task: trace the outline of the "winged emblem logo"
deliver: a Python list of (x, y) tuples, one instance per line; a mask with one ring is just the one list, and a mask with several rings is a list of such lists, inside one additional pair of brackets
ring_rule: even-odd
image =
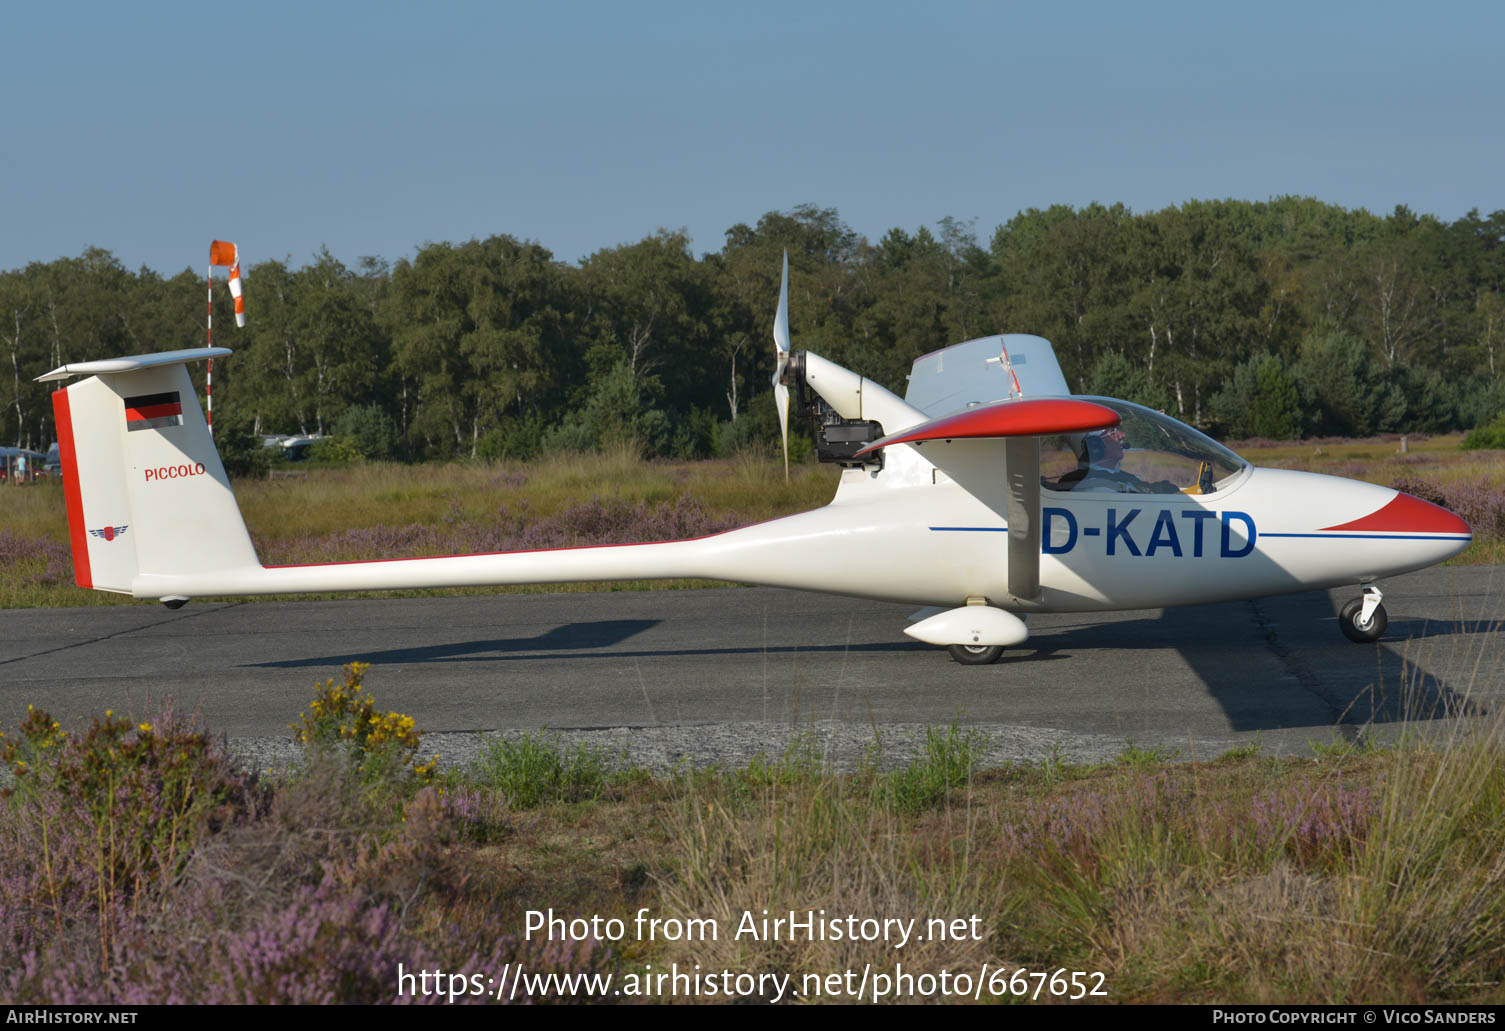
[(101, 529), (90, 529), (89, 533), (106, 541), (112, 541), (123, 534), (128, 527), (124, 525), (120, 526), (106, 526)]

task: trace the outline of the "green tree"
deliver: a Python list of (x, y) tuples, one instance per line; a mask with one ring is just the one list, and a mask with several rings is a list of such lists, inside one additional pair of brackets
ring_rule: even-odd
[(228, 474), (235, 476), (266, 476), (274, 458), (273, 449), (263, 447), (262, 436), (254, 431), (251, 417), (244, 408), (237, 406), (222, 412), (215, 425), (215, 447)]
[(1295, 439), (1300, 436), (1301, 416), (1299, 391), (1280, 358), (1266, 355), (1258, 364), (1256, 374), (1256, 388), (1251, 415), (1251, 427), (1255, 436), (1281, 440)]
[(36, 393), (31, 387), (33, 376), (48, 370), (42, 369), (41, 329), (37, 324), (38, 299), (26, 276), (18, 272), (0, 273), (0, 341), (4, 346), (10, 367), (9, 388), (4, 411), (4, 439), (12, 440), (17, 447), (25, 446), (28, 416), (39, 403)]
[(378, 404), (346, 407), (334, 427), (334, 436), (350, 442), (362, 457), (369, 459), (387, 459), (393, 457), (397, 451), (398, 436), (396, 424), (392, 419)]
[(1300, 356), (1292, 371), (1300, 390), (1309, 432), (1325, 435), (1365, 436), (1398, 428), (1402, 423), (1406, 410), (1406, 397), (1389, 379), (1368, 346), (1360, 338), (1328, 324), (1313, 330), (1302, 340)]
[(402, 260), (395, 266), (383, 318), (392, 331), (393, 372), (399, 386), (401, 421), (405, 434), (421, 436), (429, 446), (442, 452), (476, 454), (481, 436), (509, 419), (549, 410), (580, 361), (565, 330), (569, 320), (561, 272), (548, 251), (534, 243), (522, 243), (507, 235), (457, 246), (448, 243), (427, 245), (413, 261)]
[(314, 428), (314, 398), (309, 397), (313, 364), (299, 326), (299, 286), (296, 274), (282, 261), (270, 260), (250, 268), (244, 277), (247, 305), (247, 326), (243, 333), (245, 343), (232, 364), (234, 387), (222, 393), (230, 405), (248, 410), (255, 431), (310, 433)]
[(1142, 331), (1131, 339), (1140, 346), (1128, 351), (1152, 382), (1164, 383), (1173, 399), (1173, 414), (1193, 422), (1203, 421), (1202, 398), (1211, 396), (1221, 383), (1224, 372), (1247, 353), (1262, 336), (1261, 311), (1267, 298), (1254, 252), (1215, 221), (1184, 214), (1173, 207), (1141, 223), (1132, 255), (1140, 285), (1129, 304)]
[(1253, 356), (1235, 367), (1228, 383), (1211, 400), (1211, 410), (1226, 434), (1235, 437), (1263, 437), (1282, 440), (1298, 438), (1301, 432), (1301, 402), (1299, 389), (1280, 357), (1262, 353)]
[(606, 345), (618, 352), (634, 377), (657, 374), (674, 406), (681, 409), (717, 404), (720, 391), (715, 369), (719, 362), (710, 339), (711, 318), (710, 272), (692, 257), (687, 233), (662, 231), (635, 244), (599, 251), (581, 263), (580, 287), (587, 309), (580, 335), (593, 346)]
[(1124, 351), (1142, 332), (1129, 304), (1136, 281), (1143, 278), (1134, 265), (1144, 263), (1130, 254), (1135, 216), (1121, 204), (1105, 207), (1095, 203), (1078, 211), (1059, 205), (1044, 211), (1029, 209), (998, 229), (993, 238), (993, 254), (1008, 290), (995, 309), (994, 322), (1015, 331), (1039, 334), (1051, 340), (1068, 383), (1086, 380), (1099, 356), (1109, 350)]
[(592, 357), (603, 364), (591, 378), (585, 404), (565, 417), (558, 427), (545, 436), (544, 446), (548, 449), (580, 451), (626, 447), (642, 455), (661, 455), (670, 441), (670, 422), (663, 410), (656, 406), (661, 396), (661, 387), (656, 377), (635, 374), (627, 362), (604, 348), (592, 351)]
[(290, 331), (296, 338), (305, 361), (301, 372), (300, 395), (307, 399), (314, 431), (326, 433), (349, 405), (373, 400), (382, 370), (387, 364), (386, 348), (359, 278), (323, 247), (313, 263), (298, 270), (292, 279), (292, 306)]
[(1151, 381), (1142, 367), (1131, 361), (1119, 352), (1109, 351), (1097, 360), (1087, 381), (1087, 393), (1130, 401), (1160, 411), (1165, 411), (1171, 406), (1171, 399), (1164, 387)]

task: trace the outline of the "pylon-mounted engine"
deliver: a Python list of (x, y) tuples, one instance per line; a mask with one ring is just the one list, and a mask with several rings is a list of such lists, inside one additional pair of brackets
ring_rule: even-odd
[(875, 467), (881, 469), (884, 463), (882, 450), (859, 459), (853, 456), (866, 445), (885, 436), (882, 425), (876, 420), (844, 417), (816, 391), (808, 387), (806, 380), (806, 352), (795, 352), (790, 357), (784, 379), (795, 391), (796, 403), (809, 422), (817, 459), (822, 462), (835, 463), (845, 468)]

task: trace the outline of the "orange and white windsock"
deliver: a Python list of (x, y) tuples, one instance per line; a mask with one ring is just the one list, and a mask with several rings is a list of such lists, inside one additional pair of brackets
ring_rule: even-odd
[(240, 269), (237, 246), (233, 243), (215, 240), (211, 242), (210, 266), (229, 266), (229, 287), (234, 303), (234, 309), (237, 327), (243, 328), (246, 324)]

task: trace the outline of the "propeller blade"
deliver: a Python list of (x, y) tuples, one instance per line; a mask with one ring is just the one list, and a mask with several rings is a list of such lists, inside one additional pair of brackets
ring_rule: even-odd
[(786, 483), (789, 479), (788, 417), (789, 401), (789, 388), (784, 383), (776, 383), (774, 389), (775, 398), (781, 429), (786, 477)]
[(789, 479), (788, 415), (789, 403), (789, 388), (782, 380), (789, 362), (790, 342), (788, 311), (788, 257), (784, 251), (780, 293), (773, 331), (776, 354), (776, 366), (773, 378), (774, 394), (780, 423), (786, 476), (786, 483)]
[(785, 361), (790, 350), (790, 339), (788, 317), (788, 260), (786, 251), (783, 257), (783, 262), (780, 294), (774, 327), (774, 340), (777, 353)]

